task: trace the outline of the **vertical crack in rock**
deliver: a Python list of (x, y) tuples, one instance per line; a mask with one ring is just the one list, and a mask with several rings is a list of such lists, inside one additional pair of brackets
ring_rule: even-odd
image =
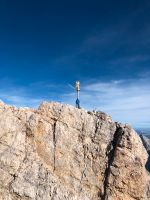
[(56, 130), (57, 120), (58, 122), (61, 116), (61, 113), (63, 108), (63, 104), (61, 108), (59, 111), (59, 116), (58, 117), (54, 119), (53, 132), (53, 145), (54, 149), (53, 156), (53, 171), (55, 171), (56, 167)]
[(87, 167), (86, 160), (86, 152), (88, 147), (85, 145), (83, 145), (84, 153), (84, 168), (81, 176), (80, 183), (82, 182), (84, 175), (85, 177), (85, 172)]
[(113, 140), (111, 142), (108, 146), (106, 154), (107, 154), (108, 158), (108, 162), (107, 167), (104, 174), (104, 193), (101, 198), (102, 200), (106, 200), (108, 199), (107, 194), (107, 188), (109, 184), (109, 178), (111, 171), (111, 167), (113, 163), (114, 160), (117, 147), (121, 139), (124, 132), (123, 128), (122, 127), (118, 127), (117, 123), (116, 125), (116, 130), (114, 134)]
[(54, 166), (53, 164), (54, 168), (53, 166), (53, 171), (55, 171), (55, 167), (56, 157), (56, 126), (57, 122), (55, 119), (53, 127), (53, 141), (54, 149), (53, 156), (54, 154), (53, 158), (53, 162)]
[(99, 126), (98, 127), (99, 124), (98, 123), (99, 119), (97, 119), (95, 129), (95, 135), (97, 133)]
[[(80, 185), (85, 174), (86, 166), (86, 158), (85, 145), (83, 144), (83, 150), (84, 156), (83, 154), (84, 158), (83, 156), (84, 163), (84, 167), (83, 171), (81, 175), (80, 183)], [(85, 125), (86, 124), (82, 123), (82, 127), (81, 131), (82, 135), (81, 133), (82, 137), (82, 143), (85, 143), (84, 142), (84, 135)]]

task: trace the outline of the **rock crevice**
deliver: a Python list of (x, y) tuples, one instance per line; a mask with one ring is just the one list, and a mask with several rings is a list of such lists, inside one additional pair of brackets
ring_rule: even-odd
[(54, 166), (53, 171), (55, 171), (55, 167), (56, 157), (56, 127), (57, 121), (55, 120), (53, 127), (53, 139), (54, 153)]
[(113, 140), (111, 142), (108, 146), (107, 151), (108, 162), (104, 175), (104, 194), (102, 196), (102, 200), (107, 200), (108, 198), (107, 193), (107, 189), (109, 186), (109, 177), (111, 173), (111, 167), (113, 163), (115, 156), (116, 150), (120, 141), (121, 141), (122, 136), (124, 132), (123, 128), (122, 127), (118, 127), (118, 125), (116, 125), (116, 130), (114, 134)]

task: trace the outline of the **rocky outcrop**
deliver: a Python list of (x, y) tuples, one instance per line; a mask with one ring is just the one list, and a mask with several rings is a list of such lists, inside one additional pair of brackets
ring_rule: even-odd
[(150, 138), (147, 137), (143, 135), (140, 135), (141, 138), (144, 146), (149, 154), (150, 154)]
[(150, 185), (149, 180), (150, 178), (148, 169), (145, 166), (149, 160), (149, 156), (139, 136), (130, 126), (117, 123), (112, 120), (111, 117), (101, 112), (88, 112), (82, 109), (77, 109), (69, 105), (64, 105), (57, 103), (43, 103), (37, 110), (25, 108), (16, 108), (5, 104), (1, 101), (0, 106), (0, 200), (93, 200), (146, 200), (150, 199), (150, 195), (149, 191)]

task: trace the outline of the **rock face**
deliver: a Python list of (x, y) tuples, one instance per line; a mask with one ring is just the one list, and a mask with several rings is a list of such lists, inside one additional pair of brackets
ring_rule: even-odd
[(111, 117), (101, 112), (94, 113), (86, 111), (82, 109), (77, 109), (69, 105), (64, 105), (57, 103), (43, 103), (37, 110), (25, 108), (16, 108), (0, 102), (0, 200), (146, 200), (150, 199), (150, 177), (148, 169), (145, 167), (149, 159), (149, 155), (144, 147), (140, 138), (137, 134), (131, 127), (114, 122)]

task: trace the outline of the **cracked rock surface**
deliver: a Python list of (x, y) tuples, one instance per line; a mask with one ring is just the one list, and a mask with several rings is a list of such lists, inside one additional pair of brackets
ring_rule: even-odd
[(49, 103), (45, 102), (37, 109), (21, 108), (12, 107), (0, 102), (0, 200), (146, 200), (150, 199), (150, 179), (149, 170), (145, 167), (149, 161), (149, 156), (140, 138), (137, 134), (130, 126), (117, 123), (112, 120), (111, 117), (101, 112), (92, 113), (81, 109), (77, 109), (72, 106), (53, 102)]

